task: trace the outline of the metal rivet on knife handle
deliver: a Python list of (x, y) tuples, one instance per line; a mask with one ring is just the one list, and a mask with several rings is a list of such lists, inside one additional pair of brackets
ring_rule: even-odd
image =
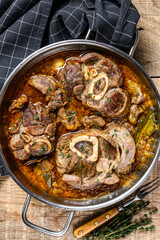
[(81, 230), (77, 233), (80, 235), (84, 234), (83, 233), (83, 231)]

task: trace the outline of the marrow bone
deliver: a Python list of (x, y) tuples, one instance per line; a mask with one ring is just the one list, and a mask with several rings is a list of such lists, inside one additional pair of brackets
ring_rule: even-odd
[[(108, 78), (106, 74), (104, 73), (102, 73), (97, 76), (98, 77), (93, 78), (93, 80), (89, 83), (88, 88), (88, 94), (93, 94), (91, 95), (94, 100), (101, 100), (105, 94), (108, 88)], [(100, 79), (104, 78), (105, 80), (105, 86), (101, 93), (96, 95), (96, 94), (93, 93), (93, 91), (94, 87), (98, 80), (99, 81)]]
[(77, 149), (75, 147), (76, 143), (83, 141), (91, 142), (93, 146), (93, 151), (92, 155), (91, 155), (86, 159), (90, 162), (96, 162), (98, 158), (98, 139), (95, 137), (84, 135), (80, 136), (74, 137), (71, 139), (70, 145), (70, 149), (79, 156), (83, 158), (85, 158), (86, 155), (81, 152)]

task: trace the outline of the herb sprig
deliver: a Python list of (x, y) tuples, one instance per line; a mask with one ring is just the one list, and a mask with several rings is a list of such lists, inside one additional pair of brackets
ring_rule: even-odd
[(125, 210), (118, 215), (118, 216), (114, 218), (109, 222), (107, 222), (106, 226), (105, 224), (103, 225), (99, 228), (93, 231), (87, 236), (83, 239), (88, 240), (114, 240), (122, 238), (137, 230), (142, 231), (150, 231), (152, 230), (156, 227), (153, 225), (147, 226), (152, 223), (151, 214), (152, 214), (158, 211), (155, 207), (149, 214), (145, 214), (141, 217), (137, 219), (136, 220), (134, 216), (136, 215), (140, 212), (147, 206), (151, 203), (149, 201), (143, 202), (145, 201), (141, 201), (139, 202), (135, 202), (125, 208)]

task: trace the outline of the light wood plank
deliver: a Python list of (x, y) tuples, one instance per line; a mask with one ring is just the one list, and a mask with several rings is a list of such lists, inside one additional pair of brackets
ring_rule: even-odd
[(152, 78), (153, 81), (159, 93), (160, 93), (160, 78)]
[(140, 13), (140, 14), (150, 16), (150, 15), (159, 16), (160, 14), (160, 1), (158, 0), (132, 0), (133, 3), (137, 9)]
[(155, 1), (151, 0), (133, 0), (133, 2), (137, 8), (141, 16), (141, 17), (138, 24), (139, 29), (140, 28), (144, 30), (139, 31), (139, 41), (134, 57), (142, 66), (148, 72), (150, 76), (160, 76), (160, 24), (159, 26), (160, 18), (160, 2), (159, 0)]

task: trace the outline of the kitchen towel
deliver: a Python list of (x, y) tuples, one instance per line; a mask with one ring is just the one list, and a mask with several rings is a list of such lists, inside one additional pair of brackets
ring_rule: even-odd
[(0, 0), (0, 89), (4, 82), (14, 68), (26, 57), (36, 50), (44, 46), (52, 43), (69, 39), (84, 39), (89, 29), (90, 29), (90, 39), (106, 43), (119, 48), (127, 52), (133, 44), (136, 30), (136, 26), (140, 16), (137, 10), (130, 0), (26, 0)]

